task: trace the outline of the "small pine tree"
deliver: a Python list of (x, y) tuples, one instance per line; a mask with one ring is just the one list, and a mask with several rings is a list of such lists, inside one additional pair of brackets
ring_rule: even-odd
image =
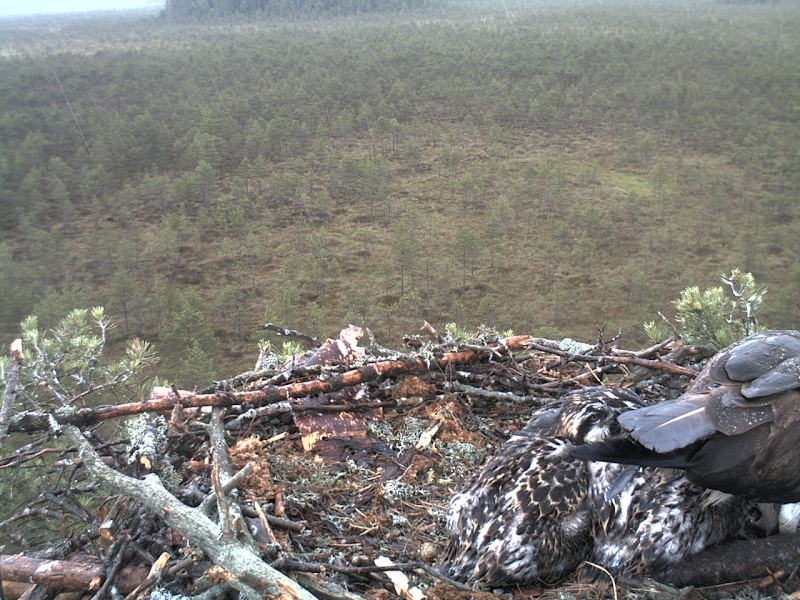
[(752, 274), (742, 272), (738, 269), (734, 269), (729, 276), (722, 275), (721, 280), (729, 288), (727, 294), (722, 285), (701, 291), (696, 285), (683, 290), (679, 299), (673, 302), (676, 308), (676, 319), (681, 336), (689, 343), (707, 345), (717, 348), (722, 348), (746, 336), (759, 331), (759, 326), (756, 315), (762, 304), (766, 288), (757, 285)]
[[(18, 393), (37, 407), (67, 405), (79, 398), (113, 389), (117, 390), (126, 385), (132, 385), (137, 392), (144, 368), (155, 363), (157, 359), (151, 345), (137, 339), (129, 340), (122, 357), (112, 362), (103, 356), (107, 341), (107, 333), (113, 326), (101, 306), (90, 309), (78, 309), (71, 312), (50, 330), (41, 330), (37, 316), (29, 316), (21, 323), (23, 360), (19, 375)], [(0, 374), (4, 386), (8, 369), (2, 368)]]
[(216, 375), (216, 361), (204, 350), (196, 339), (191, 339), (190, 345), (182, 355), (176, 370), (175, 376), (175, 380), (178, 386), (186, 389), (190, 389), (196, 387), (202, 387), (212, 382)]

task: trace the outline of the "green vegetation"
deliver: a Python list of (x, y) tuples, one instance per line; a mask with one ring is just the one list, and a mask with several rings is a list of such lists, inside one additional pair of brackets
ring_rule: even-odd
[[(40, 329), (37, 316), (28, 316), (21, 325), (21, 336), (24, 368), (20, 370), (17, 394), (39, 410), (57, 408), (91, 395), (103, 395), (113, 391), (118, 396), (108, 401), (117, 401), (129, 394), (136, 395), (145, 369), (157, 362), (151, 344), (134, 338), (128, 341), (124, 352), (116, 359), (109, 358), (105, 353), (109, 332), (114, 328), (101, 306), (90, 309), (76, 309), (60, 320), (54, 328), (46, 330)], [(9, 367), (9, 356), (0, 359), (0, 370), (3, 388)]]
[(730, 276), (721, 276), (722, 282), (728, 286), (731, 296), (727, 296), (724, 289), (720, 286), (707, 289), (701, 293), (696, 286), (686, 288), (679, 299), (673, 302), (676, 308), (676, 319), (682, 330), (682, 334), (688, 342), (708, 344), (718, 349), (725, 347), (740, 339), (759, 331), (759, 327), (756, 315), (761, 307), (766, 289), (757, 285), (752, 274), (734, 270)]
[(416, 9), (430, 9), (437, 4), (436, 0), (167, 0), (165, 14), (171, 18), (197, 18), (204, 19), (246, 15), (257, 15), (263, 17), (316, 18), (323, 16), (345, 15)]
[[(678, 299), (674, 301), (676, 326), (673, 327), (685, 341), (692, 344), (707, 345), (719, 350), (747, 336), (760, 331), (757, 315), (761, 309), (766, 289), (756, 284), (754, 275), (734, 269), (729, 276), (721, 275), (721, 281), (728, 287), (728, 293), (720, 286), (705, 289), (701, 292), (697, 285), (685, 288)], [(670, 334), (669, 328), (661, 321), (644, 322), (644, 329), (650, 341), (656, 343), (667, 338)]]
[[(26, 410), (71, 412), (87, 404), (112, 404), (141, 399), (153, 381), (148, 376), (157, 360), (150, 343), (130, 338), (116, 357), (110, 357), (107, 348), (110, 333), (115, 328), (101, 306), (89, 309), (77, 309), (56, 321), (52, 328), (42, 329), (36, 316), (30, 316), (21, 324), (22, 356), (12, 401), (16, 400), (13, 412)], [(0, 507), (0, 522), (23, 510), (31, 499), (39, 496), (43, 490), (56, 489), (61, 471), (52, 464), (62, 456), (57, 450), (40, 452), (29, 461), (23, 458), (24, 468), (0, 469), (0, 492), (5, 500)], [(25, 548), (38, 547), (62, 536), (77, 514), (77, 521), (82, 523), (80, 512), (67, 510), (62, 519), (35, 519), (20, 523), (17, 531), (24, 534)], [(90, 512), (106, 499), (107, 495), (95, 485), (83, 487), (72, 498), (73, 506)], [(14, 455), (13, 451), (31, 440), (27, 437), (5, 437), (6, 432), (4, 427), (0, 445), (5, 450), (4, 459)], [(0, 359), (0, 388), (5, 389), (13, 378), (9, 354), (5, 353)], [(5, 542), (15, 543), (18, 539), (9, 525)], [(48, 436), (25, 447), (38, 447)]]
[(690, 284), (705, 288), (736, 265), (771, 290), (761, 318), (772, 327), (800, 327), (796, 298), (800, 292), (798, 195), (800, 180), (800, 7), (795, 3), (740, 5), (709, 0), (582, 3), (466, 0), (461, 2), (405, 3), (403, 10), (358, 15), (309, 11), (302, 15), (177, 23), (162, 17), (56, 22), (0, 21), (0, 229), (0, 330), (6, 340), (18, 336), (17, 323), (32, 312), (48, 327), (71, 308), (103, 304), (120, 324), (111, 341), (137, 336), (154, 342), (164, 360), (163, 375), (188, 385), (207, 383), (211, 375), (250, 369), (254, 360), (253, 325), (269, 318), (319, 336), (333, 335), (350, 320), (368, 327), (388, 346), (418, 327), (421, 320), (470, 328), (480, 325), (592, 339), (597, 326), (622, 327), (629, 346), (645, 340), (641, 325)]

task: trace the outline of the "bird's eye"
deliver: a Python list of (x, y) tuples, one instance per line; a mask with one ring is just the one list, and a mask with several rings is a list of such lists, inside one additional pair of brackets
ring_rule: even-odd
[(596, 423), (600, 419), (600, 415), (596, 413), (595, 413), (588, 415), (588, 422), (592, 423)]

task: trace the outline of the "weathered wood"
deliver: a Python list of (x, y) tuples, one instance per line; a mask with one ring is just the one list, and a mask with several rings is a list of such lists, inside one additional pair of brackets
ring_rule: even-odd
[(0, 448), (2, 448), (9, 428), (9, 422), (16, 397), (16, 390), (18, 381), (20, 365), (22, 358), (22, 344), (21, 339), (17, 339), (11, 344), (10, 351), (10, 363), (8, 367), (2, 400), (0, 404)]
[(155, 514), (159, 515), (173, 530), (181, 534), (190, 544), (199, 548), (230, 577), (228, 583), (247, 597), (260, 598), (284, 598), (288, 600), (315, 600), (313, 596), (290, 579), (265, 563), (249, 548), (234, 538), (224, 536), (221, 527), (201, 512), (182, 503), (166, 489), (155, 474), (150, 474), (139, 480), (122, 474), (106, 466), (77, 427), (68, 424), (64, 426), (64, 432), (78, 449), (79, 455), (91, 475), (111, 488), (140, 502)]
[(83, 427), (109, 419), (129, 416), (146, 412), (169, 413), (179, 401), (183, 408), (247, 406), (258, 406), (336, 391), (380, 378), (445, 369), (449, 366), (461, 365), (506, 355), (526, 348), (532, 336), (515, 336), (502, 339), (497, 343), (483, 348), (475, 347), (446, 353), (437, 358), (426, 359), (414, 356), (376, 362), (322, 379), (316, 379), (277, 386), (267, 386), (259, 390), (199, 394), (162, 387), (153, 388), (147, 401), (108, 406), (77, 408), (70, 406), (57, 409), (51, 413), (30, 411), (14, 415), (9, 424), (9, 431), (31, 433), (48, 430), (53, 417), (59, 424), (71, 424)]
[[(76, 408), (71, 406), (55, 409), (52, 413), (32, 411), (24, 412), (14, 416), (9, 423), (8, 431), (30, 433), (49, 430), (53, 419), (58, 423), (88, 426), (109, 419), (129, 416), (145, 412), (166, 413), (172, 411), (178, 401), (183, 408), (215, 407), (222, 408), (236, 406), (259, 407), (289, 400), (333, 392), (381, 378), (428, 372), (504, 356), (516, 351), (532, 349), (583, 362), (601, 362), (634, 365), (690, 377), (696, 375), (695, 371), (667, 361), (645, 359), (640, 356), (605, 355), (601, 356), (575, 355), (537, 342), (538, 338), (526, 335), (505, 338), (490, 346), (465, 348), (427, 359), (417, 356), (408, 356), (392, 360), (379, 361), (340, 373), (331, 374), (325, 378), (318, 378), (281, 385), (268, 385), (256, 390), (197, 394), (165, 387), (154, 387), (147, 401), (108, 406)], [(545, 387), (551, 387), (559, 382), (552, 382)]]
[(553, 348), (549, 346), (536, 343), (530, 343), (529, 348), (543, 352), (550, 353), (572, 361), (581, 362), (609, 363), (630, 365), (634, 365), (654, 370), (664, 370), (674, 374), (680, 375), (692, 378), (696, 376), (698, 372), (692, 369), (687, 368), (668, 361), (646, 359), (639, 356), (631, 355), (624, 355), (606, 354), (596, 356), (570, 353), (557, 348)]
[[(75, 560), (47, 560), (15, 555), (0, 555), (0, 572), (5, 581), (32, 583), (45, 585), (55, 591), (98, 591), (104, 579), (104, 565), (93, 562), (82, 562)], [(119, 578), (120, 593), (127, 594), (147, 577), (148, 569), (143, 567), (124, 567)]]

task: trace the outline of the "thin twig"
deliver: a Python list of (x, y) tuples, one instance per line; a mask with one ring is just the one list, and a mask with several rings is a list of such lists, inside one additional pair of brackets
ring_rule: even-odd
[(605, 568), (599, 565), (589, 561), (585, 561), (586, 564), (597, 569), (606, 574), (609, 578), (611, 582), (612, 586), (614, 600), (618, 600), (618, 596), (616, 583), (615, 579), (611, 573)]
[(540, 397), (527, 395), (522, 396), (509, 392), (496, 391), (483, 389), (455, 381), (450, 383), (451, 389), (469, 394), (474, 396), (478, 396), (498, 401), (507, 401), (535, 406), (541, 406), (547, 402)]
[(556, 348), (534, 343), (530, 343), (528, 347), (544, 352), (556, 355), (573, 362), (602, 362), (618, 364), (631, 364), (657, 370), (664, 370), (675, 374), (693, 378), (697, 375), (696, 371), (676, 364), (668, 361), (644, 359), (637, 356), (619, 356), (609, 355), (593, 356), (581, 354), (573, 354)]

